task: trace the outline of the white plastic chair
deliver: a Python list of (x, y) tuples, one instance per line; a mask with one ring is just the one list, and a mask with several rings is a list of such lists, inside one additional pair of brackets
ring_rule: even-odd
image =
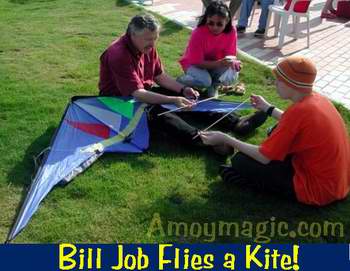
[(270, 25), (271, 18), (273, 12), (275, 14), (274, 21), (275, 30), (274, 31), (274, 36), (278, 36), (278, 31), (280, 32), (279, 37), (278, 48), (281, 49), (284, 43), (284, 39), (287, 32), (289, 16), (293, 16), (293, 28), (295, 39), (298, 39), (299, 30), (298, 27), (301, 17), (306, 17), (307, 21), (307, 46), (309, 49), (310, 43), (310, 21), (309, 10), (310, 4), (306, 12), (302, 13), (293, 11), (295, 5), (299, 0), (292, 0), (289, 9), (285, 11), (284, 6), (274, 4), (269, 6), (269, 11), (266, 28), (265, 37), (267, 37), (268, 30)]

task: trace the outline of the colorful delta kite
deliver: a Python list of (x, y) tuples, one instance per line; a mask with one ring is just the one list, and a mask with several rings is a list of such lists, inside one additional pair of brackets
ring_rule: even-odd
[(117, 152), (140, 153), (148, 148), (149, 136), (146, 116), (144, 113), (145, 104), (135, 102), (134, 100), (125, 100), (109, 97), (87, 97), (83, 98), (73, 98), (66, 110), (65, 114), (57, 131), (38, 171), (31, 185), (30, 189), (14, 226), (7, 240), (12, 240), (26, 225), (31, 217), (38, 208), (39, 204), (55, 185), (59, 183), (67, 183), (73, 179), (76, 175), (82, 172), (101, 156), (105, 152)]
[[(134, 153), (141, 153), (149, 147), (149, 133), (145, 109), (147, 105), (129, 98), (111, 97), (74, 97), (68, 105), (63, 118), (55, 134), (33, 181), (13, 227), (6, 242), (13, 240), (16, 236), (27, 224), (32, 216), (36, 211), (40, 203), (56, 184), (68, 184), (76, 176), (87, 168), (105, 152)], [(195, 107), (192, 111), (205, 111), (228, 112), (240, 103), (216, 101), (208, 101)], [(240, 109), (246, 109), (252, 107), (248, 104), (244, 104)], [(163, 105), (168, 109), (176, 108), (171, 105)]]

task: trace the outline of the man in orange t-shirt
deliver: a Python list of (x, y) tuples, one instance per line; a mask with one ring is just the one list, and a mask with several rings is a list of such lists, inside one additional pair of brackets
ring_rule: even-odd
[(273, 71), (276, 77), (276, 83), (277, 91), (280, 97), (292, 101), (292, 105), (284, 112), (272, 106), (261, 96), (252, 96), (252, 103), (255, 108), (265, 111), (271, 116), (279, 120), (278, 124), (267, 139), (259, 146), (248, 144), (220, 132), (208, 132), (200, 134), (205, 144), (212, 145), (226, 144), (241, 151), (232, 158), (232, 166), (223, 169), (223, 178), (229, 180), (252, 185), (296, 198), (300, 202), (307, 204), (322, 206), (346, 197), (350, 188), (350, 146), (348, 133), (343, 120), (337, 110), (328, 99), (317, 93), (312, 91), (313, 83), (317, 73), (315, 65), (308, 59), (298, 56), (290, 56), (281, 61)]

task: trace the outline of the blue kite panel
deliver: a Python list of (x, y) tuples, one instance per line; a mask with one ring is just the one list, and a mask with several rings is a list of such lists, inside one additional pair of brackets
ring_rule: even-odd
[(100, 137), (85, 132), (81, 130), (74, 127), (67, 123), (68, 120), (82, 123), (101, 124), (100, 122), (80, 108), (80, 107), (74, 104), (71, 104), (67, 111), (64, 119), (61, 124), (60, 128), (57, 133), (55, 140), (52, 145), (50, 154), (47, 159), (46, 163), (51, 164), (55, 163), (74, 153), (77, 149), (99, 142), (104, 139)]
[[(218, 100), (212, 100), (200, 103), (192, 108), (192, 111), (199, 112), (209, 112), (207, 111), (214, 112), (219, 112), (226, 113), (232, 110), (236, 107), (239, 106), (239, 108), (237, 108), (237, 112), (239, 110), (247, 109), (251, 109), (252, 107), (250, 103), (245, 103), (241, 105), (240, 106), (241, 102), (234, 102), (216, 101)], [(175, 105), (171, 104), (162, 104), (162, 108), (163, 107), (169, 110), (173, 110), (177, 108)]]

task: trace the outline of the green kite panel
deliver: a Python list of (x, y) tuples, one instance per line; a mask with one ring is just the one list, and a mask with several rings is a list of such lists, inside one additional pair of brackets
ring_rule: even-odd
[(104, 104), (106, 106), (113, 111), (118, 113), (129, 119), (130, 119), (133, 117), (134, 105), (133, 101), (125, 101), (115, 97), (98, 97), (98, 100)]

